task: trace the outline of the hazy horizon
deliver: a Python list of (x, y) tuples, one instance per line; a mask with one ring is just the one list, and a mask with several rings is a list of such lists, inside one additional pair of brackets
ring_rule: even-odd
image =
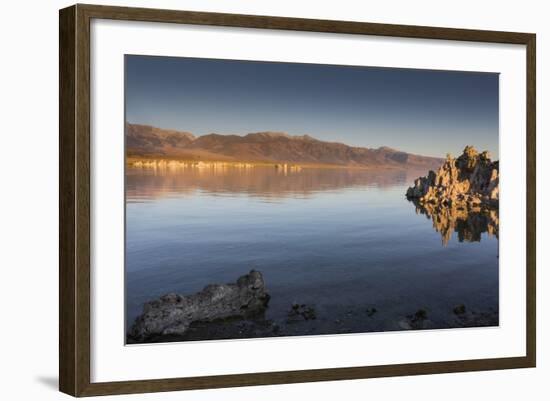
[(307, 135), (322, 141), (343, 143), (350, 146), (373, 148), (385, 146), (418, 155), (444, 157), (447, 152), (457, 156), (466, 145), (474, 145), (479, 151), (487, 150), (498, 159), (499, 94), (498, 73), (485, 73), (285, 63), (126, 55), (126, 119), (127, 123), (149, 125), (163, 129), (190, 132), (197, 137), (212, 134), (245, 136), (250, 133), (265, 132), (280, 132), (293, 136)]

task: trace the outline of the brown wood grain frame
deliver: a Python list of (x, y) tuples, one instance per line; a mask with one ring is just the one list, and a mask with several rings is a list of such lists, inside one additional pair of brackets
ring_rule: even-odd
[[(59, 16), (59, 89), (60, 93), (59, 114), (59, 148), (60, 154), (59, 177), (59, 275), (59, 391), (75, 396), (85, 396), (166, 391), (351, 379), (534, 367), (536, 363), (536, 268), (535, 264), (536, 242), (536, 152), (535, 147), (536, 127), (536, 34), (505, 32), (322, 20), (134, 8), (78, 4), (61, 10)], [(515, 44), (526, 45), (527, 115), (526, 121), (527, 145), (526, 286), (526, 355), (519, 357), (400, 364), (372, 366), (209, 376), (92, 383), (90, 379), (90, 173), (90, 23), (93, 18), (101, 19), (154, 22), (331, 33)]]

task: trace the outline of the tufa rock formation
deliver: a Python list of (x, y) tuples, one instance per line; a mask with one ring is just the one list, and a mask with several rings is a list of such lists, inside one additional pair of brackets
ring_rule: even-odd
[(203, 290), (193, 295), (183, 296), (173, 293), (165, 295), (159, 299), (146, 303), (143, 308), (143, 313), (136, 320), (129, 334), (129, 338), (135, 341), (142, 341), (155, 336), (174, 335), (181, 335), (185, 334), (192, 322), (210, 322), (222, 319), (239, 317), (243, 318), (257, 315), (265, 311), (269, 300), (269, 296), (266, 290), (263, 278), (260, 272), (252, 270), (247, 274), (238, 278), (236, 283), (224, 284), (214, 284), (206, 286)]
[(427, 176), (416, 179), (413, 186), (407, 189), (406, 197), (415, 204), (417, 213), (424, 214), (433, 221), (434, 229), (441, 234), (443, 244), (446, 245), (455, 231), (458, 235), (458, 241), (476, 242), (481, 240), (481, 234), (486, 233), (498, 237), (499, 223), (498, 207), (499, 201), (499, 168), (498, 161), (491, 161), (488, 152), (479, 153), (471, 146), (467, 146), (464, 150), (462, 155), (455, 159), (448, 156), (445, 162), (436, 172), (430, 171)]
[(413, 187), (408, 188), (406, 195), (408, 199), (415, 199), (420, 204), (430, 204), (450, 207), (455, 206), (470, 209), (482, 207), (497, 208), (499, 200), (499, 166), (498, 161), (491, 161), (488, 151), (478, 153), (474, 147), (466, 146), (462, 155), (455, 159), (448, 155), (446, 161), (436, 172), (430, 171), (427, 176), (416, 179)]

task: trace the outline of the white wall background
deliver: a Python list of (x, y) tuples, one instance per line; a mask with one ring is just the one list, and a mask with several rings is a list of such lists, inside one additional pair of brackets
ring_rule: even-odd
[[(57, 270), (58, 113), (58, 9), (72, 4), (63, 0), (5, 2), (1, 18), (0, 113), (0, 266), (4, 274), (0, 281), (1, 312), (0, 351), (1, 398), (11, 400), (25, 399), (56, 400), (68, 397), (57, 392), (58, 275)], [(549, 264), (550, 254), (544, 249), (550, 240), (543, 226), (550, 222), (548, 210), (544, 206), (550, 192), (542, 186), (549, 180), (544, 171), (550, 171), (550, 161), (543, 156), (550, 146), (546, 133), (550, 128), (550, 119), (544, 111), (550, 109), (550, 27), (544, 2), (535, 0), (513, 1), (463, 1), (457, 2), (392, 0), (374, 2), (343, 0), (326, 2), (298, 0), (227, 0), (222, 2), (213, 0), (101, 1), (95, 3), (134, 6), (376, 22), (533, 32), (537, 33), (538, 151), (538, 367), (533, 369), (333, 382), (142, 395), (107, 397), (101, 399), (172, 400), (275, 400), (308, 397), (323, 400), (341, 398), (363, 400), (367, 397), (374, 399), (462, 400), (466, 399), (545, 400), (550, 396), (550, 348), (547, 344), (550, 320), (547, 310), (550, 306), (545, 267)]]

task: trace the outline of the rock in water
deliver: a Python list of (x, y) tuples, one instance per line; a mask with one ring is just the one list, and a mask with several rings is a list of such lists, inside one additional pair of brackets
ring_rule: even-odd
[(128, 335), (134, 340), (141, 341), (153, 336), (166, 335), (183, 335), (187, 330), (192, 322), (209, 322), (221, 319), (239, 317), (243, 318), (250, 317), (265, 311), (270, 297), (266, 291), (262, 273), (252, 270), (247, 274), (239, 277), (236, 283), (207, 285), (202, 291), (192, 295), (184, 296), (173, 293), (167, 294), (156, 300), (144, 304), (143, 312), (136, 320)]
[(499, 197), (499, 162), (491, 160), (488, 152), (478, 153), (473, 146), (466, 146), (462, 155), (455, 159), (448, 155), (446, 160), (437, 172), (430, 171), (427, 176), (416, 179), (413, 186), (407, 189), (406, 198), (417, 200), (419, 204), (429, 204), (445, 206), (460, 206), (470, 209), (482, 206), (493, 207), (498, 207)]

